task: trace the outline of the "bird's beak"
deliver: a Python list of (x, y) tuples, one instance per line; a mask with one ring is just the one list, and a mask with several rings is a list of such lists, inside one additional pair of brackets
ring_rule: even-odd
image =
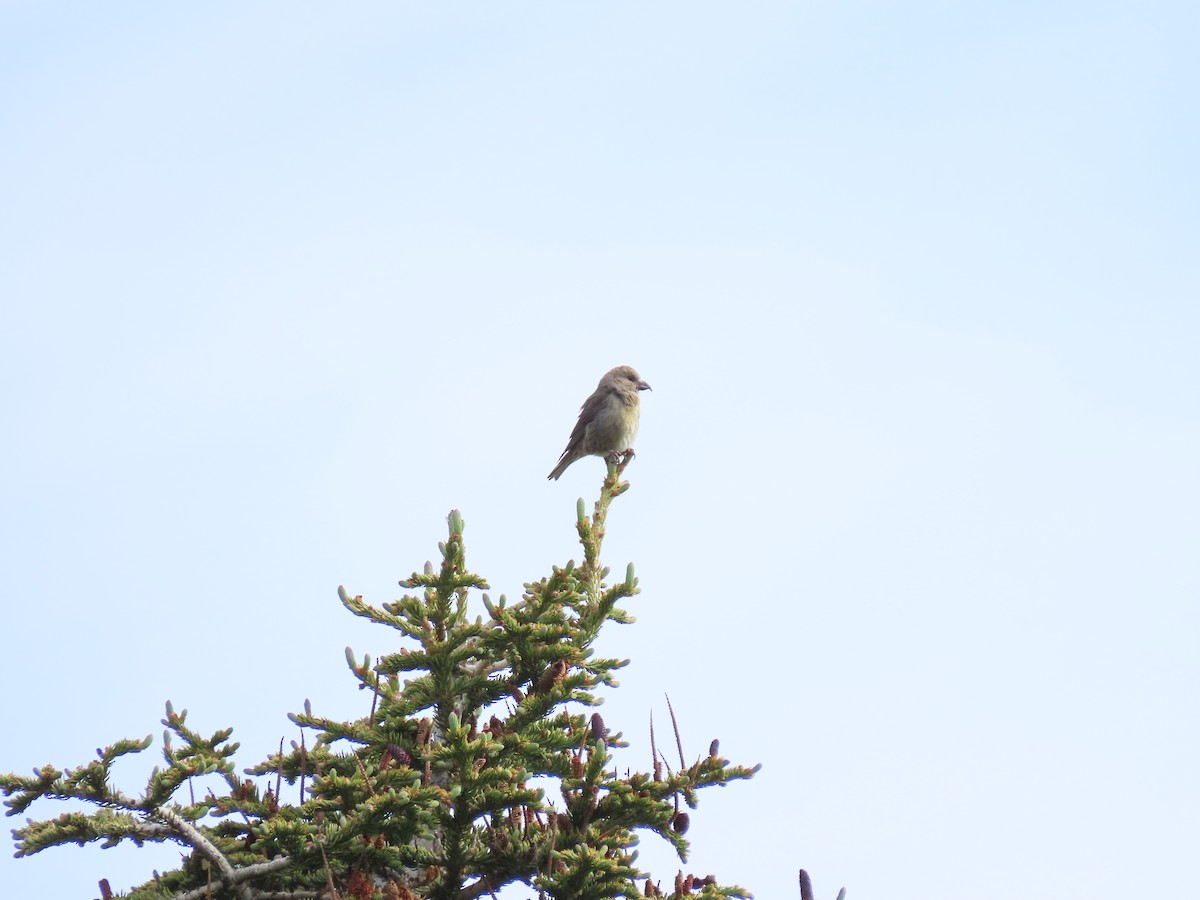
[(638, 380), (637, 385), (639, 391), (646, 390), (652, 390), (651, 386), (647, 382), (643, 380)]

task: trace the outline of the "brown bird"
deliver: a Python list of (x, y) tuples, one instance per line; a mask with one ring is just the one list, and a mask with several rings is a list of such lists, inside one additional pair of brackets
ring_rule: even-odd
[(640, 413), (639, 391), (652, 389), (631, 366), (618, 366), (604, 375), (592, 395), (583, 403), (579, 417), (559, 461), (547, 478), (556, 480), (575, 460), (591, 455), (610, 457), (630, 450), (638, 429)]

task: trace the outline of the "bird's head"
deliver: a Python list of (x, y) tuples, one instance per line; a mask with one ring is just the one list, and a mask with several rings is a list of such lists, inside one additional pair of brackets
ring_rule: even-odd
[(631, 386), (637, 391), (652, 390), (651, 386), (639, 376), (636, 370), (629, 366), (620, 366), (612, 370), (604, 378), (617, 386), (627, 389)]

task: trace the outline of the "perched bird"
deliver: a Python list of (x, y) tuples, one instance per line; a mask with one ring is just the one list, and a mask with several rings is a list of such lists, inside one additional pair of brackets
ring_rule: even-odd
[(569, 465), (582, 457), (592, 455), (607, 457), (629, 451), (638, 431), (640, 412), (639, 391), (652, 389), (631, 366), (619, 366), (606, 373), (601, 379), (596, 389), (582, 405), (579, 417), (564, 451), (548, 478), (557, 480)]

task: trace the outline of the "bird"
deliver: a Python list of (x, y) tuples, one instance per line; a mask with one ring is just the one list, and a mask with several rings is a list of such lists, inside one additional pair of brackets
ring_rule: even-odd
[(582, 457), (592, 455), (608, 457), (629, 451), (638, 431), (640, 412), (639, 391), (652, 389), (631, 366), (619, 366), (612, 369), (601, 378), (596, 389), (582, 405), (578, 420), (558, 462), (547, 478), (557, 480), (570, 465)]

